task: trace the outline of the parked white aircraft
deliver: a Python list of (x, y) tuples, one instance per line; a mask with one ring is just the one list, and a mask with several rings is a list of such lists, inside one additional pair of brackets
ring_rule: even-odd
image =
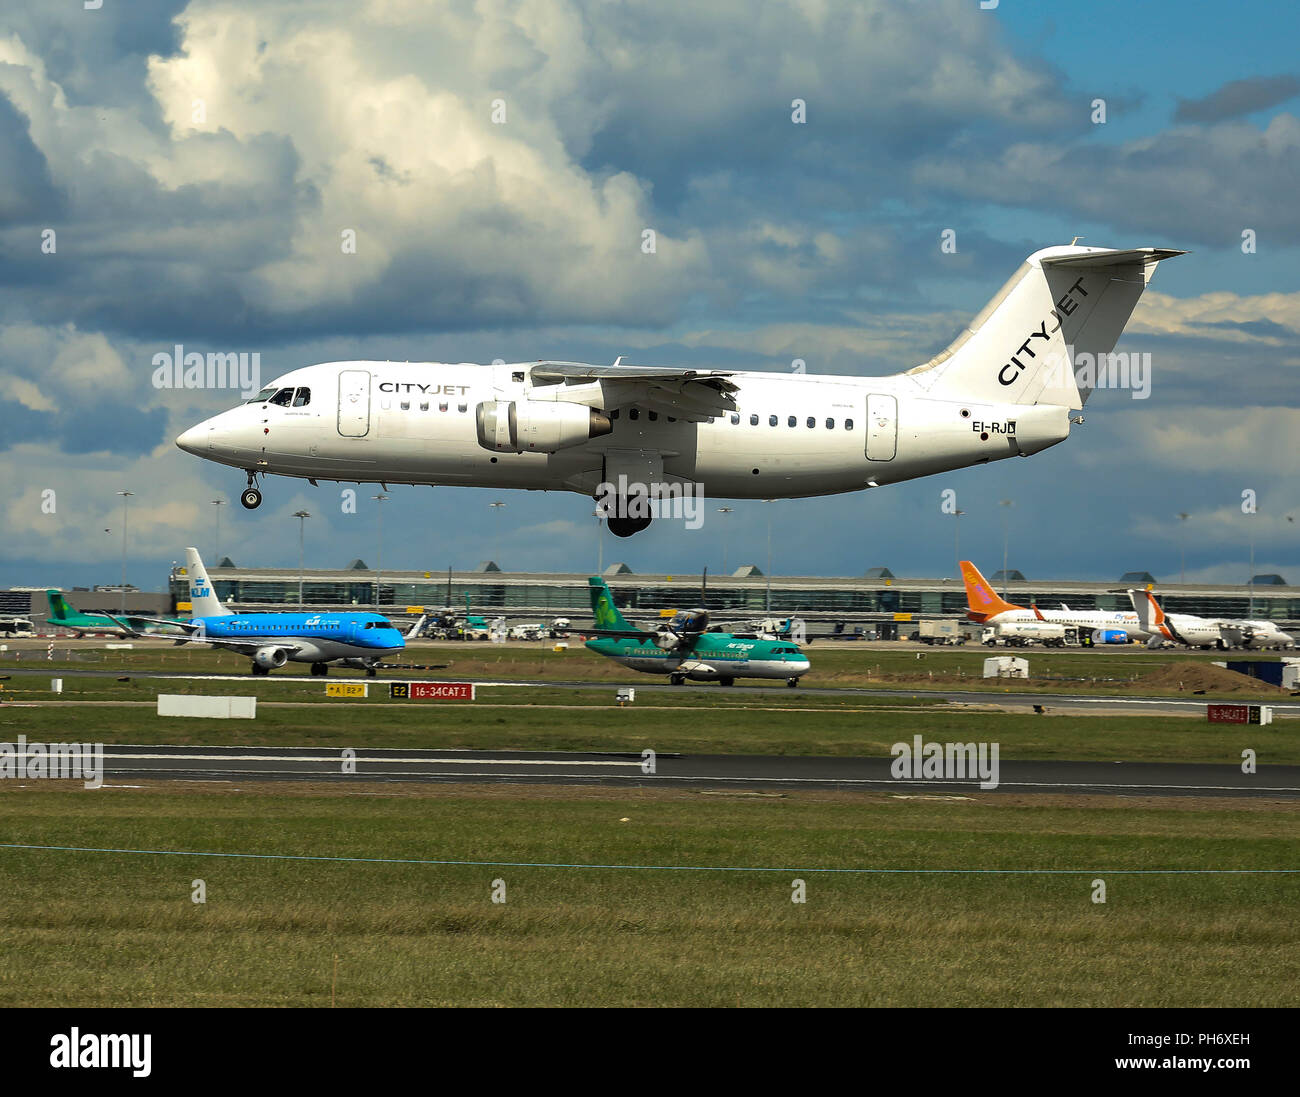
[(1038, 622), (1079, 628), (1081, 638), (1086, 635), (1091, 643), (1127, 643), (1130, 639), (1146, 639), (1151, 633), (1141, 625), (1138, 614), (1131, 611), (1071, 610), (1063, 604), (1060, 610), (1041, 610), (1036, 607), (1021, 607), (1008, 602), (998, 595), (971, 561), (959, 561), (967, 596), (967, 616), (972, 621), (1008, 630), (1007, 635), (1016, 635), (1008, 626)]
[(1137, 616), (1151, 636), (1149, 643), (1156, 644), (1167, 641), (1191, 647), (1243, 648), (1294, 647), (1295, 639), (1270, 621), (1209, 619), (1193, 615), (1165, 613), (1150, 592), (1144, 589), (1129, 589), (1128, 594)]
[(352, 361), (308, 366), (280, 376), (249, 402), (199, 424), (176, 438), (180, 449), (247, 472), (242, 501), (249, 510), (261, 505), (257, 477), (271, 474), (337, 482), (394, 483), (574, 491), (598, 499), (614, 534), (625, 537), (650, 525), (653, 504), (699, 493), (718, 498), (789, 498), (856, 491), (1043, 450), (1066, 439), (1095, 382), (1093, 370), (1076, 371), (1077, 355), (1110, 353), (1158, 263), (1182, 252), (1152, 248), (1115, 250), (1070, 245), (1035, 252), (949, 347), (926, 363), (891, 377), (857, 377), (622, 365), (606, 366), (554, 361), (493, 365)]

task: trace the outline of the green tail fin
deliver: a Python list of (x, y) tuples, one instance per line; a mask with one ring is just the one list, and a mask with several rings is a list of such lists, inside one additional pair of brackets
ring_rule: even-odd
[(67, 604), (61, 593), (55, 590), (47, 590), (46, 592), (52, 618), (62, 620), (74, 615), (75, 611)]
[(624, 618), (616, 606), (608, 586), (602, 577), (590, 577), (588, 581), (595, 625), (598, 629), (631, 631), (631, 626)]

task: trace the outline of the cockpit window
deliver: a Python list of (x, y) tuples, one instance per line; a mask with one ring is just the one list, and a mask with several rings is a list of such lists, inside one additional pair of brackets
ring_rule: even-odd
[(291, 404), (294, 391), (292, 387), (279, 390), (269, 401), (272, 405), (287, 406)]
[(306, 406), (310, 403), (311, 395), (311, 390), (307, 387), (300, 387), (296, 389), (292, 405), (294, 407), (301, 407)]
[(272, 385), (261, 390), (257, 395), (253, 397), (247, 402), (252, 403), (268, 402), (277, 390), (276, 386)]

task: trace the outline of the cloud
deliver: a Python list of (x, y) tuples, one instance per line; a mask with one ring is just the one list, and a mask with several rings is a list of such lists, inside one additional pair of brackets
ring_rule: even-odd
[(1290, 73), (1281, 75), (1251, 77), (1227, 83), (1201, 99), (1179, 99), (1175, 115), (1175, 122), (1202, 123), (1213, 123), (1239, 117), (1276, 106), (1300, 93), (1300, 79)]

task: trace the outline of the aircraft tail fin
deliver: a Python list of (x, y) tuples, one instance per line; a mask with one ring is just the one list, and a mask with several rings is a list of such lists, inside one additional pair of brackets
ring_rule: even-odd
[(1139, 629), (1150, 634), (1155, 634), (1161, 631), (1161, 626), (1165, 625), (1165, 614), (1148, 589), (1129, 589), (1127, 593), (1138, 620)]
[(193, 617), (230, 616), (232, 611), (227, 610), (217, 597), (200, 556), (194, 547), (186, 547), (187, 576)]
[(612, 593), (603, 577), (589, 577), (589, 590), (596, 629), (634, 631), (615, 605)]
[(408, 640), (419, 638), (420, 633), (428, 619), (429, 614), (422, 614), (412, 625), (405, 634), (404, 638)]
[(959, 564), (966, 590), (968, 610), (967, 615), (972, 621), (983, 623), (992, 617), (1009, 610), (1016, 610), (1024, 608), (1007, 602), (997, 594), (971, 561), (960, 561)]
[(60, 591), (47, 588), (46, 593), (51, 619), (55, 621), (65, 621), (75, 614), (75, 610), (67, 603)]
[(948, 348), (924, 364), (904, 374), (935, 397), (1032, 405), (1042, 403), (1081, 409), (1098, 380), (1098, 369), (1106, 364), (1158, 262), (1185, 253), (1163, 248), (1109, 249), (1070, 245), (1046, 248), (1034, 253)]

